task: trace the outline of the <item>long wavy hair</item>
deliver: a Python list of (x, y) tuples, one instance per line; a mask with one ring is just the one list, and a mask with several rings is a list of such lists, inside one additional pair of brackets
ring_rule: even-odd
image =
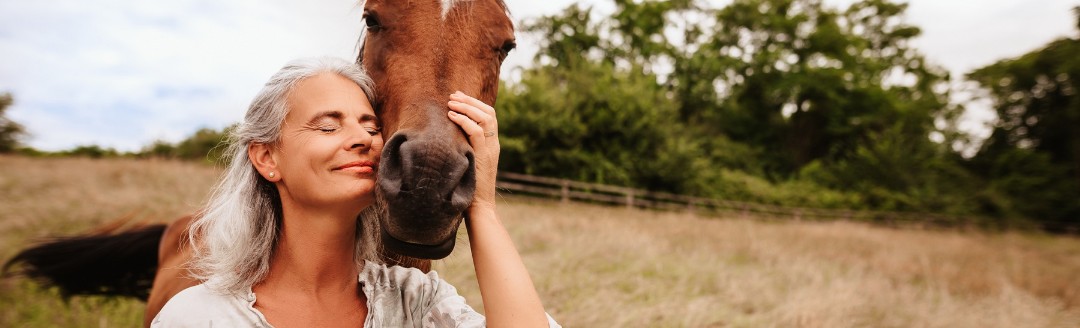
[[(251, 143), (271, 144), (279, 141), (281, 128), (288, 111), (287, 96), (301, 80), (323, 73), (334, 73), (349, 79), (361, 87), (370, 101), (374, 103), (373, 82), (361, 67), (342, 59), (332, 58), (307, 58), (290, 62), (272, 76), (251, 103), (243, 120), (230, 134), (225, 154), (228, 165), (210, 197), (204, 211), (199, 214), (190, 229), (191, 243), (195, 253), (191, 271), (194, 277), (203, 281), (211, 290), (230, 294), (241, 293), (263, 279), (269, 270), (271, 256), (279, 240), (282, 223), (281, 199), (274, 184), (261, 176), (248, 157), (247, 150)], [(380, 262), (378, 216), (385, 212), (381, 202), (377, 201), (358, 215), (356, 223), (356, 240), (354, 260), (359, 266), (366, 260)]]

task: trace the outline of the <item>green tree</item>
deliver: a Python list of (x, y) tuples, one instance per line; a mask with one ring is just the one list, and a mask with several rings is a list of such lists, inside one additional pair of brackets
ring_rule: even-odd
[[(590, 9), (572, 5), (562, 13), (529, 22), (524, 30), (543, 36), (536, 68), (526, 70), (521, 82), (500, 98), (501, 120), (514, 121), (513, 137), (506, 140), (508, 169), (603, 182), (623, 182), (665, 190), (756, 199), (773, 199), (739, 189), (752, 189), (743, 177), (753, 176), (778, 185), (793, 183), (810, 192), (825, 193), (815, 182), (836, 189), (868, 194), (865, 200), (876, 206), (909, 210), (938, 210), (942, 194), (961, 190), (965, 185), (932, 179), (961, 169), (948, 144), (929, 141), (931, 132), (950, 137), (954, 135), (934, 124), (936, 120), (948, 128), (961, 108), (948, 103), (947, 73), (932, 65), (908, 44), (920, 31), (902, 21), (906, 5), (883, 0), (863, 0), (841, 10), (824, 6), (820, 0), (738, 0), (720, 9), (705, 1), (644, 1), (614, 0), (616, 10), (613, 16), (597, 19)], [(902, 140), (904, 146), (917, 148), (923, 162), (934, 161), (918, 171), (902, 164), (913, 161), (900, 155), (909, 149), (883, 149), (882, 140)], [(875, 165), (912, 172), (872, 175), (892, 179), (883, 181), (836, 168)], [(625, 158), (650, 158), (650, 170), (635, 169)], [(552, 139), (560, 131), (584, 131), (567, 143)], [(611, 138), (614, 142), (591, 147), (589, 138)], [(596, 131), (635, 130), (621, 138)], [(623, 120), (594, 119), (623, 113), (632, 114)], [(948, 211), (974, 207), (968, 200)], [(650, 179), (645, 172), (676, 177)], [(640, 128), (657, 128), (663, 130), (644, 133)], [(800, 177), (799, 173), (808, 165), (814, 168)], [(833, 199), (862, 198), (841, 196)]]
[(220, 160), (225, 149), (225, 141), (234, 125), (220, 130), (221, 131), (208, 128), (203, 128), (196, 131), (193, 135), (177, 144), (174, 149), (176, 157), (184, 159), (199, 160), (214, 164), (223, 164)]
[(149, 145), (143, 148), (138, 154), (139, 157), (175, 158), (175, 152), (176, 154), (175, 146), (163, 140), (156, 140)]
[(11, 120), (6, 114), (7, 109), (13, 104), (13, 96), (9, 93), (4, 93), (0, 95), (0, 153), (10, 153), (18, 150), (21, 145), (21, 140), (26, 134), (25, 128), (20, 124)]
[(532, 174), (674, 191), (681, 191), (689, 177), (681, 175), (692, 171), (678, 169), (680, 165), (694, 165), (688, 153), (695, 153), (693, 143), (676, 141), (672, 134), (679, 128), (674, 118), (674, 107), (657, 84), (654, 76), (641, 73), (640, 68), (629, 71), (617, 71), (611, 64), (598, 61), (581, 60), (574, 64), (574, 69), (532, 69), (524, 72), (522, 84), (504, 87), (498, 102), (503, 147), (501, 163), (503, 169)]
[(947, 76), (942, 70), (927, 63), (920, 54), (909, 46), (910, 40), (920, 34), (918, 28), (903, 23), (902, 15), (907, 5), (880, 0), (860, 1), (841, 12), (825, 7), (819, 0), (742, 0), (718, 11), (715, 20), (720, 22), (716, 34), (695, 54), (699, 59), (689, 61), (683, 70), (692, 72), (684, 84), (702, 83), (698, 72), (711, 70), (696, 67), (712, 58), (719, 58), (722, 64), (712, 70), (716, 77), (704, 80), (710, 84), (718, 84), (725, 92), (715, 113), (700, 113), (700, 108), (684, 108), (684, 117), (696, 117), (719, 128), (735, 140), (778, 150), (769, 154), (773, 173), (788, 174), (815, 160), (840, 160), (852, 155), (860, 145), (873, 142), (870, 136), (901, 126), (904, 134), (925, 137), (935, 129), (934, 118), (946, 118), (957, 109), (948, 105)]
[(187, 138), (179, 142), (174, 145), (162, 140), (158, 140), (143, 148), (139, 155), (142, 157), (155, 157), (175, 159), (193, 160), (204, 161), (211, 164), (224, 164), (221, 161), (225, 148), (225, 143), (231, 130), (235, 128), (235, 124), (227, 127), (219, 131), (209, 128), (201, 128)]
[[(1080, 81), (1080, 38), (1063, 38), (1017, 58), (1003, 60), (971, 72), (967, 77), (977, 82), (987, 90), (998, 116), (994, 129), (972, 161), (972, 165), (979, 174), (990, 180), (991, 189), (1006, 196), (1010, 200), (1007, 204), (990, 209), (1005, 215), (1019, 214), (1045, 222), (1048, 227), (1055, 230), (1080, 228), (1080, 163), (1080, 85), (1075, 81)], [(1080, 6), (1076, 11), (1079, 32), (1080, 28)]]
[[(899, 211), (913, 211), (959, 215), (968, 215), (980, 212), (980, 201), (986, 197), (978, 191), (979, 184), (975, 176), (960, 165), (958, 156), (933, 143), (924, 141), (925, 136), (907, 133), (903, 126), (895, 125), (887, 130), (873, 133), (865, 138), (871, 142), (863, 142), (856, 146), (853, 152), (844, 158), (830, 161), (816, 161), (802, 168), (801, 176), (834, 188), (855, 191), (860, 195), (866, 207), (882, 210)], [(980, 224), (996, 226), (1017, 225), (1012, 222), (975, 222)]]
[(94, 158), (96, 159), (101, 158), (117, 157), (121, 155), (119, 152), (112, 148), (106, 148), (96, 145), (81, 145), (74, 148), (57, 153), (62, 156), (74, 156)]

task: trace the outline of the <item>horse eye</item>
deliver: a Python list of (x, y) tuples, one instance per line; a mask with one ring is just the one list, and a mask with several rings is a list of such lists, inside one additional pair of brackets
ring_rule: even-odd
[(374, 32), (379, 30), (383, 28), (377, 17), (372, 13), (364, 12), (363, 18), (365, 21), (367, 29)]
[(504, 53), (508, 53), (514, 49), (515, 49), (517, 45), (515, 41), (511, 40), (505, 42), (500, 49), (500, 51)]

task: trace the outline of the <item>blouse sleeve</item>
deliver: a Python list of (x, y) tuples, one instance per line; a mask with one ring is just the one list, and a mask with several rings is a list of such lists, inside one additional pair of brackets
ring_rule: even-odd
[[(468, 305), (463, 297), (457, 294), (456, 289), (444, 280), (438, 279), (438, 290), (435, 294), (443, 296), (434, 303), (423, 317), (422, 322), (424, 327), (452, 327), (461, 328), (486, 327), (486, 318)], [(550, 328), (562, 328), (549, 314), (545, 313)]]
[[(417, 269), (395, 266), (387, 267), (381, 264), (368, 263), (361, 275), (361, 281), (364, 285), (365, 291), (371, 297), (368, 301), (373, 311), (381, 311), (382, 315), (373, 322), (374, 326), (403, 326), (437, 328), (450, 327), (461, 328), (486, 326), (486, 318), (468, 305), (463, 297), (458, 294), (456, 288), (440, 277), (436, 271), (431, 271), (426, 274)], [(562, 327), (547, 315), (549, 327)]]

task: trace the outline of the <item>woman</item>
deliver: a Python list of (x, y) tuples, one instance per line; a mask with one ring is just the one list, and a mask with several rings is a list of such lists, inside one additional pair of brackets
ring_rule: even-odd
[(525, 267), (495, 213), (495, 178), (499, 148), (495, 112), (490, 106), (458, 92), (450, 96), (448, 117), (465, 131), (473, 148), (477, 178), (476, 193), (465, 217), (477, 276), (487, 315), (486, 319), (469, 307), (455, 289), (433, 272), (425, 274), (416, 269), (381, 265), (377, 252), (378, 210), (374, 194), (376, 171), (383, 140), (371, 103), (372, 83), (359, 67), (338, 58), (294, 61), (275, 74), (254, 100), (241, 124), (233, 131), (229, 152), (232, 158), (205, 211), (191, 229), (196, 252), (194, 271), (203, 282), (174, 296), (153, 321), (152, 326), (247, 327), (256, 326), (301, 327), (496, 326), (559, 326), (545, 314)]

